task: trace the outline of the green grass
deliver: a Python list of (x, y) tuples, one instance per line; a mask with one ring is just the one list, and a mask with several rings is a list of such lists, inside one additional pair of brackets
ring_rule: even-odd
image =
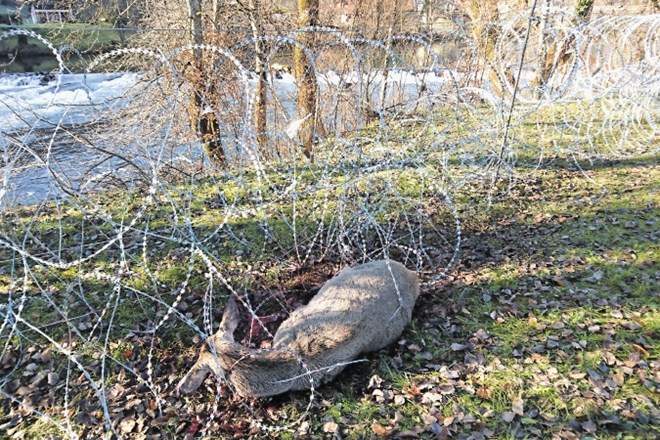
[[(108, 24), (102, 24), (90, 26), (77, 24), (57, 23), (46, 23), (42, 24), (26, 26), (25, 29), (32, 31), (46, 38), (54, 47), (58, 48), (64, 45), (75, 46), (77, 50), (83, 53), (92, 52), (98, 52), (114, 45), (119, 44), (122, 40), (118, 32)], [(3, 50), (16, 47), (18, 43), (17, 37), (11, 37), (6, 39), (0, 40), (0, 46)], [(35, 45), (42, 49), (47, 48), (42, 42), (36, 39), (28, 37), (28, 43), (30, 46)]]
[[(585, 163), (579, 171), (569, 157), (560, 156), (551, 163), (499, 187), (479, 180), (458, 188), (452, 196), (461, 214), (464, 242), (461, 257), (447, 281), (425, 286), (412, 322), (398, 343), (345, 370), (334, 382), (319, 388), (309, 413), (304, 413), (310, 395), (298, 392), (268, 400), (240, 401), (222, 390), (216, 418), (206, 437), (263, 436), (248, 426), (257, 418), (266, 426), (307, 423), (306, 433), (313, 438), (329, 437), (335, 423), (344, 438), (372, 437), (381, 429), (413, 433), (422, 438), (478, 434), (490, 438), (655, 438), (659, 411), (657, 373), (660, 360), (660, 300), (657, 287), (660, 252), (657, 237), (659, 165), (656, 156)], [(209, 290), (208, 270), (199, 258), (189, 266), (189, 232), (205, 238), (226, 218), (226, 227), (203, 247), (236, 290), (250, 293), (264, 313), (283, 308), (282, 303), (271, 304), (273, 291), (304, 299), (312, 287), (321, 283), (328, 267), (306, 263), (299, 272), (288, 225), (295, 213), (285, 198), (262, 205), (289, 186), (283, 169), (272, 171), (261, 180), (248, 170), (239, 180), (228, 176), (190, 186), (175, 184), (162, 190), (147, 212), (122, 238), (123, 254), (116, 243), (93, 259), (66, 269), (49, 268), (27, 259), (30, 275), (24, 284), (24, 270), (15, 253), (0, 248), (0, 298), (26, 298), (22, 318), (41, 328), (57, 343), (75, 343), (91, 375), (100, 381), (100, 360), (94, 357), (107, 341), (109, 354), (134, 370), (140, 378), (109, 360), (104, 381), (108, 389), (119, 384), (129, 392), (109, 400), (110, 408), (155, 425), (148, 432), (181, 437), (201, 419), (212, 412), (216, 392), (214, 380), (193, 397), (179, 398), (172, 395), (173, 387), (194, 358), (192, 328), (177, 319), (164, 319), (172, 303), (202, 328), (202, 307), (209, 294), (213, 300), (212, 321), (217, 322), (229, 289), (217, 279)], [(138, 190), (92, 198), (106, 210), (102, 220), (72, 210), (17, 208), (0, 218), (0, 229), (29, 252), (62, 249), (62, 258), (79, 258), (81, 236), (101, 245), (137, 216), (144, 199)], [(421, 169), (405, 168), (389, 176), (381, 169), (365, 175), (349, 166), (329, 178), (338, 185), (324, 193), (314, 186), (321, 170), (314, 165), (300, 167), (297, 198), (299, 230), (314, 233), (317, 222), (329, 222), (347, 193), (363, 204), (372, 197), (414, 199), (426, 194), (429, 183), (442, 176), (438, 163), (430, 159)], [(25, 347), (47, 348), (47, 340), (19, 323), (17, 333), (5, 328), (2, 336), (21, 361), (10, 377), (26, 384), (32, 376), (22, 372), (32, 360)], [(141, 384), (149, 376), (147, 360), (165, 407), (178, 408), (165, 415), (123, 409), (135, 397), (153, 412), (153, 394)], [(72, 381), (68, 391), (74, 413), (80, 414), (94, 397), (85, 381)], [(381, 223), (418, 205), (388, 201), (376, 216)], [(35, 399), (34, 406), (64, 421), (61, 387), (47, 407)], [(35, 416), (26, 416), (18, 426), (29, 439), (46, 426)], [(0, 406), (0, 424), (13, 417), (19, 406), (5, 399)], [(66, 356), (56, 352), (52, 365), (38, 365), (42, 369), (69, 369)], [(259, 220), (266, 218), (276, 241), (268, 241)], [(102, 428), (74, 423), (73, 428), (94, 435)], [(148, 229), (145, 266), (140, 231)], [(451, 226), (442, 212), (436, 214), (438, 228)], [(270, 437), (293, 438), (291, 431), (269, 432)], [(122, 288), (97, 274), (118, 275)], [(389, 190), (382, 184), (386, 179), (394, 184)], [(147, 331), (160, 324), (155, 336)], [(190, 226), (180, 214), (189, 214)], [(350, 191), (340, 185), (350, 181)]]
[[(125, 46), (129, 43), (131, 36), (121, 34), (109, 24), (86, 25), (65, 23), (60, 24), (50, 23), (25, 26), (24, 29), (32, 31), (44, 38), (57, 50), (67, 47), (75, 47), (76, 51), (66, 51), (62, 53), (67, 68), (74, 71), (85, 68), (90, 56), (95, 56), (113, 49)], [(5, 65), (0, 65), (1, 70), (8, 73), (12, 73), (28, 71), (37, 72), (47, 72), (58, 68), (57, 61), (50, 48), (43, 42), (31, 36), (26, 36), (26, 43), (22, 43), (17, 36), (0, 39), (0, 53), (14, 54), (17, 50), (21, 53), (19, 59)], [(5, 31), (1, 28), (0, 35)]]

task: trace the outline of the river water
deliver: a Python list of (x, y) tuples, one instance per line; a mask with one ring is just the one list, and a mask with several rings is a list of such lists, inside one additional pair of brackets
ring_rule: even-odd
[[(75, 181), (81, 179), (90, 170), (80, 165), (94, 159), (93, 154), (72, 139), (71, 133), (95, 121), (99, 121), (103, 112), (116, 105), (121, 105), (121, 98), (128, 87), (135, 83), (137, 75), (133, 73), (113, 74), (68, 74), (54, 75), (32, 74), (16, 74), (0, 75), (0, 152), (1, 156), (0, 169), (0, 206), (9, 206), (19, 204), (32, 204), (62, 195), (62, 186), (80, 186)], [(109, 161), (104, 166), (105, 170), (114, 165)]]
[[(93, 73), (89, 74), (0, 74), (0, 170), (0, 207), (39, 203), (64, 195), (63, 189), (75, 192), (83, 191), (108, 174), (129, 184), (137, 168), (151, 173), (149, 161), (163, 159), (154, 157), (162, 153), (152, 151), (154, 145), (163, 147), (163, 139), (139, 139), (125, 134), (131, 127), (106, 124), (109, 114), (115, 113), (130, 102), (134, 105), (141, 97), (139, 91), (140, 73)], [(284, 73), (273, 79), (270, 94), (276, 96), (278, 117), (283, 123), (273, 137), (291, 142), (291, 130), (296, 118), (295, 83), (291, 74)], [(342, 77), (331, 71), (319, 77), (322, 96), (330, 103), (343, 99), (348, 102), (348, 109), (358, 107), (363, 98), (356, 94), (356, 79), (349, 74)], [(378, 103), (379, 83), (384, 79), (399, 86), (399, 100), (415, 99), (421, 90), (419, 77), (409, 71), (389, 72), (387, 77), (371, 76), (372, 98)], [(435, 93), (453, 77), (446, 72), (442, 75), (426, 73), (423, 80), (426, 95)], [(201, 156), (201, 146), (187, 144), (178, 145), (175, 138), (166, 138), (173, 152), (192, 160)], [(104, 144), (86, 145), (77, 136), (90, 131), (106, 132)], [(182, 109), (164, 107), (165, 118), (187, 117)], [(130, 156), (141, 162), (128, 167), (125, 158)], [(253, 89), (254, 80), (250, 80), (247, 89)], [(234, 138), (234, 142), (240, 150), (240, 141)], [(125, 171), (132, 166), (133, 172)], [(139, 149), (140, 155), (133, 155)], [(228, 109), (239, 114), (238, 110)]]

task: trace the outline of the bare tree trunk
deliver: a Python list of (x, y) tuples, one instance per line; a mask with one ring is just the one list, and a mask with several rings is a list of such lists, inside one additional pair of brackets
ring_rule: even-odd
[(249, 0), (249, 5), (248, 14), (254, 40), (255, 60), (255, 72), (257, 76), (257, 81), (254, 100), (254, 122), (257, 147), (266, 158), (270, 155), (267, 149), (267, 82), (268, 68), (266, 64), (265, 43), (258, 38), (263, 37), (263, 30), (259, 13), (259, 0)]
[[(553, 74), (564, 67), (570, 60), (572, 56), (577, 56), (575, 48), (575, 36), (572, 32), (566, 39), (550, 44), (545, 40), (545, 32), (542, 32), (541, 50), (538, 63), (540, 67), (537, 72), (532, 84), (538, 88), (538, 93), (539, 97), (543, 95), (544, 90)], [(575, 15), (573, 19), (573, 25), (580, 28), (589, 22), (593, 10), (594, 0), (578, 0), (575, 6)]]
[(474, 40), (484, 57), (486, 62), (486, 72), (492, 84), (495, 93), (499, 95), (503, 94), (503, 84), (493, 64), (495, 56), (496, 44), (500, 34), (499, 22), (499, 13), (496, 0), (458, 0), (470, 18), (472, 26), (472, 32)]
[(541, 20), (541, 25), (538, 34), (538, 38), (539, 46), (536, 64), (536, 75), (531, 84), (537, 89), (537, 97), (541, 98), (544, 92), (552, 67), (552, 60), (554, 59), (555, 47), (548, 44), (549, 33), (548, 32), (548, 22), (550, 7), (552, 0), (545, 0), (545, 5), (546, 17)]
[[(205, 66), (202, 49), (196, 47), (193, 51), (193, 57), (194, 75), (197, 76), (193, 79), (194, 91), (194, 110), (195, 118), (193, 124), (201, 140), (206, 156), (216, 165), (223, 168), (226, 164), (226, 157), (221, 140), (219, 122), (215, 114), (209, 106), (208, 93), (205, 92)], [(201, 0), (187, 0), (188, 8), (192, 43), (196, 45), (203, 45), (203, 26)]]
[(213, 7), (212, 16), (212, 20), (213, 30), (216, 32), (220, 31), (221, 15), (223, 10), (222, 5), (222, 0), (213, 0), (212, 9)]
[[(293, 53), (294, 69), (294, 74), (298, 87), (297, 98), (298, 118), (304, 120), (298, 133), (301, 140), (304, 154), (312, 160), (315, 135), (321, 126), (316, 110), (317, 104), (317, 84), (315, 74), (311, 64), (313, 60), (309, 60), (301, 47), (296, 46)], [(299, 27), (317, 26), (319, 22), (319, 0), (298, 0)], [(310, 49), (314, 47), (314, 33), (300, 33), (297, 39), (303, 47)]]
[[(387, 82), (389, 74), (389, 69), (388, 64), (390, 60), (389, 55), (389, 51), (391, 50), (393, 42), (392, 39), (394, 32), (394, 28), (396, 24), (396, 19), (398, 18), (399, 2), (395, 2), (393, 15), (392, 19), (388, 28), (387, 41), (386, 47), (388, 51), (385, 55), (383, 66), (383, 72), (381, 88), (380, 93), (380, 104), (379, 109), (381, 113), (384, 112), (385, 108), (387, 91)], [(367, 119), (369, 116), (367, 114)]]
[(582, 24), (588, 22), (592, 13), (594, 4), (594, 0), (578, 0), (575, 7), (575, 11), (578, 24)]
[(419, 30), (428, 30), (430, 26), (431, 20), (431, 0), (424, 0), (421, 6), (418, 10), (419, 16), (418, 22)]

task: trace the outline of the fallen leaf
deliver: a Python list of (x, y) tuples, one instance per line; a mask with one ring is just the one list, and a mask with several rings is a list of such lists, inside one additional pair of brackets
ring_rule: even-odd
[(91, 426), (95, 426), (99, 423), (98, 419), (95, 418), (84, 412), (79, 412), (74, 416), (74, 420), (78, 423), (82, 425)]
[(519, 397), (514, 398), (512, 404), (512, 412), (517, 415), (522, 416), (524, 413), (524, 403), (521, 397), (517, 396)]
[(590, 420), (582, 423), (582, 427), (586, 432), (591, 433), (595, 433), (597, 430), (597, 425), (592, 421)]
[(512, 422), (515, 418), (515, 414), (513, 412), (507, 411), (502, 413), (502, 420), (503, 420), (508, 423)]
[(370, 378), (368, 386), (369, 389), (379, 388), (382, 386), (383, 380), (380, 376), (376, 375), (374, 375)]
[(634, 343), (630, 345), (632, 346), (631, 347), (646, 357), (650, 356), (649, 355), (649, 352), (645, 349), (639, 345)]
[(482, 387), (478, 388), (476, 392), (478, 396), (479, 397), (483, 399), (488, 399), (492, 396), (492, 392), (489, 388), (485, 386), (480, 386)]
[(605, 273), (601, 270), (594, 272), (590, 277), (585, 278), (585, 281), (589, 282), (594, 284), (599, 282), (602, 278), (604, 274)]
[(172, 418), (172, 416), (168, 415), (163, 415), (165, 416), (161, 416), (157, 417), (150, 421), (151, 426), (162, 426), (167, 424)]
[(332, 421), (327, 421), (329, 422), (324, 423), (323, 428), (323, 432), (328, 433), (335, 433), (338, 429), (338, 424)]
[(419, 433), (424, 431), (423, 430), (422, 428), (417, 428), (413, 430), (406, 430), (402, 431), (397, 434), (397, 438), (419, 438)]
[(122, 420), (120, 424), (120, 428), (123, 433), (130, 433), (134, 428), (136, 424), (135, 420), (131, 418), (127, 418), (123, 420)]
[(608, 366), (611, 366), (615, 364), (616, 362), (616, 357), (610, 352), (606, 351), (604, 352), (603, 353), (603, 357)]
[(432, 403), (440, 401), (442, 401), (443, 398), (441, 394), (433, 392), (426, 392), (428, 393), (424, 393), (422, 399), (422, 403)]
[(310, 426), (309, 422), (305, 421), (303, 421), (299, 427), (296, 430), (294, 434), (298, 437), (302, 437), (307, 436), (309, 432)]
[(417, 383), (413, 383), (412, 386), (404, 390), (405, 393), (414, 399), (417, 396), (421, 394), (421, 392), (419, 388)]
[(449, 395), (454, 393), (455, 392), (455, 388), (452, 384), (448, 383), (440, 386), (439, 389), (440, 393), (444, 395)]
[(624, 374), (622, 370), (618, 370), (612, 374), (611, 379), (614, 384), (615, 385), (620, 387), (625, 383)]
[(422, 421), (424, 422), (426, 426), (428, 426), (438, 422), (438, 419), (433, 415), (429, 413), (423, 413), (421, 416)]
[(621, 323), (621, 325), (624, 329), (632, 331), (636, 331), (640, 329), (641, 327), (642, 326), (634, 321), (629, 321)]
[(390, 435), (393, 431), (393, 427), (385, 427), (381, 425), (378, 421), (374, 420), (371, 425), (371, 428), (373, 432), (377, 435), (382, 437), (386, 437)]
[(416, 354), (415, 357), (417, 359), (422, 359), (428, 361), (432, 360), (433, 359), (433, 355), (430, 352), (426, 351), (425, 352), (421, 352)]
[(553, 283), (554, 283), (559, 286), (565, 286), (568, 284), (566, 280), (558, 276), (556, 276), (552, 278)]
[(47, 349), (43, 351), (42, 351), (40, 355), (40, 358), (41, 362), (46, 363), (50, 362), (50, 361), (52, 358), (52, 353), (51, 349)]
[(587, 371), (591, 379), (592, 379), (595, 381), (602, 381), (603, 378), (602, 377), (599, 373), (592, 369), (588, 369)]

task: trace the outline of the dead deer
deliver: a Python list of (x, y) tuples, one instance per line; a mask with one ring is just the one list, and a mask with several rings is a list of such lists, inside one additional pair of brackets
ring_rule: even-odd
[(361, 354), (381, 349), (397, 339), (411, 319), (413, 306), (419, 294), (419, 277), (400, 263), (390, 260), (380, 260), (345, 269), (326, 283), (307, 305), (296, 310), (282, 323), (274, 336), (271, 349), (248, 348), (234, 341), (233, 333), (238, 324), (239, 314), (235, 299), (231, 297), (226, 307), (217, 333), (206, 340), (207, 346), (202, 348), (198, 360), (177, 386), (180, 393), (187, 394), (196, 391), (210, 371), (231, 383), (238, 394), (248, 397), (266, 397), (294, 390), (304, 390), (331, 380)]

